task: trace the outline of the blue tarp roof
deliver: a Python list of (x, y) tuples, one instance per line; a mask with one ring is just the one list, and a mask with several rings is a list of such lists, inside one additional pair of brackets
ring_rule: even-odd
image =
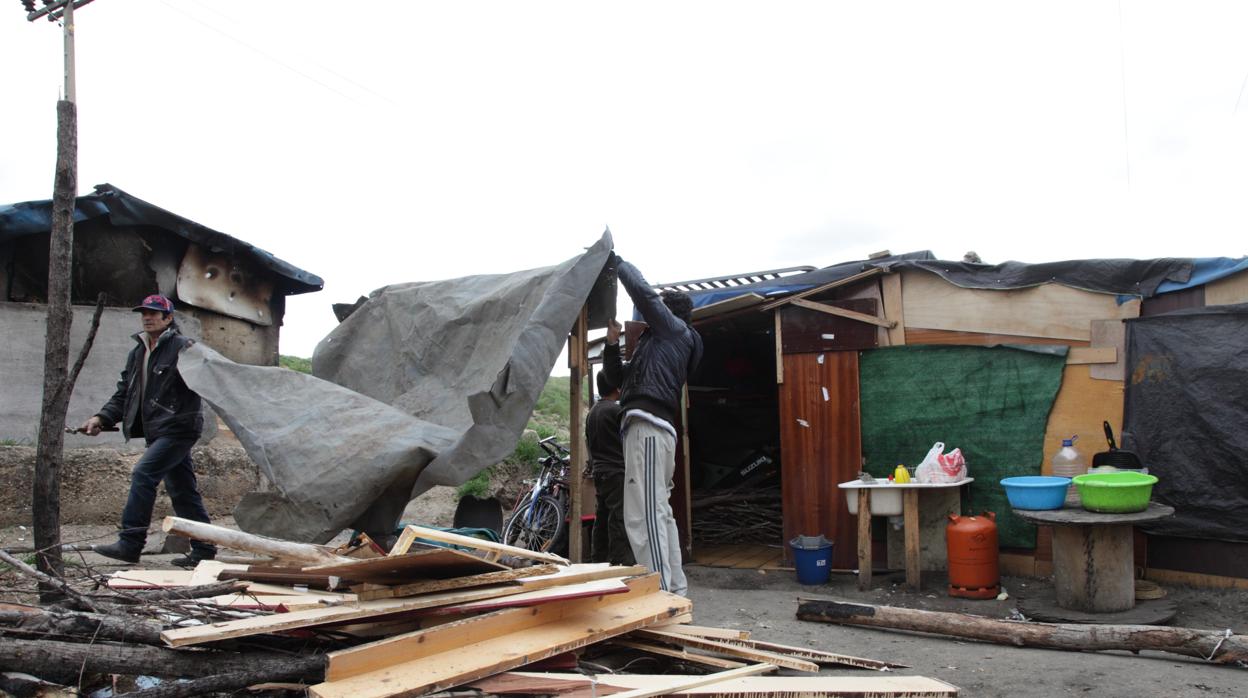
[[(325, 284), (320, 277), (292, 265), (257, 247), (167, 211), (131, 195), (109, 184), (95, 186), (95, 193), (78, 197), (74, 217), (75, 223), (106, 216), (112, 226), (149, 226), (162, 229), (214, 251), (246, 254), (254, 258), (260, 266), (273, 272), (286, 280), (278, 286), (288, 295), (319, 291)], [(5, 205), (0, 204), (0, 243), (21, 236), (50, 232), (52, 200), (43, 200)]]

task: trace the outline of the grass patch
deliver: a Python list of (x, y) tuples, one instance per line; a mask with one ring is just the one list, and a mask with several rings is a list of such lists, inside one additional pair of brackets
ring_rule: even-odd
[(490, 482), (493, 468), (486, 468), (457, 488), (457, 499), (461, 499), (468, 496), (485, 499), (489, 496)]
[(308, 374), (312, 374), (311, 363), (311, 359), (285, 355), (279, 355), (279, 365), (285, 368)]

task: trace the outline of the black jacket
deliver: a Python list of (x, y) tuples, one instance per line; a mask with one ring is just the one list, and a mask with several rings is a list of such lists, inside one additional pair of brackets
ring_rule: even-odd
[(625, 468), (620, 430), (621, 409), (618, 402), (610, 400), (599, 400), (589, 411), (585, 420), (585, 428), (591, 471), (596, 476), (623, 473)]
[(162, 437), (177, 437), (198, 438), (202, 432), (201, 398), (186, 386), (176, 368), (180, 351), (193, 341), (178, 333), (177, 327), (171, 327), (159, 337), (148, 361), (145, 394), (140, 404), (140, 385), (139, 374), (143, 368), (145, 349), (141, 332), (131, 336), (137, 343), (129, 354), (115, 393), (97, 414), (106, 428), (120, 423), (124, 438), (144, 437), (149, 441)]
[(692, 327), (672, 314), (634, 266), (621, 260), (617, 266), (618, 278), (648, 326), (641, 336), (629, 362), (622, 362), (618, 345), (606, 345), (604, 352), (604, 369), (612, 383), (621, 386), (620, 403), (623, 410), (642, 409), (675, 425), (683, 387), (702, 357), (702, 339)]

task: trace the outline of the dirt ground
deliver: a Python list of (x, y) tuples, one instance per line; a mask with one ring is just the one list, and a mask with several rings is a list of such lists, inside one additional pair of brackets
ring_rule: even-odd
[[(922, 594), (903, 590), (904, 575), (877, 576), (871, 590), (858, 592), (854, 575), (834, 575), (829, 584), (815, 587), (799, 585), (793, 572), (724, 569), (687, 566), (696, 624), (749, 629), (759, 639), (908, 664), (913, 668), (898, 670), (901, 674), (930, 676), (960, 687), (962, 696), (1004, 696), (1024, 698), (1072, 695), (1113, 696), (1248, 696), (1248, 669), (1206, 664), (1198, 660), (1165, 653), (1092, 652), (1084, 653), (1015, 647), (942, 638), (910, 633), (796, 620), (797, 598), (818, 598), (972, 614), (999, 619), (1008, 618), (1015, 609), (1017, 595), (1051, 589), (1049, 580), (1005, 578), (1002, 583), (1012, 597), (1004, 601), (955, 599), (941, 592), (948, 580), (936, 573), (924, 573)], [(1179, 613), (1172, 625), (1248, 632), (1248, 592), (1166, 586), (1169, 596), (1177, 602)], [(859, 670), (823, 669), (824, 675), (865, 675)]]

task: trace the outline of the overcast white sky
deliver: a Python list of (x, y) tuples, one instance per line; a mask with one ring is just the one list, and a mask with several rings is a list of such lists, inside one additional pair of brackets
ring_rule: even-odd
[[(927, 249), (953, 260), (974, 249), (988, 262), (1100, 257), (1243, 256), (1248, 218), (1248, 3), (1092, 0), (1042, 3), (981, 2), (739, 3), (373, 2), (198, 0), (99, 0), (77, 12), (80, 192), (106, 181), (162, 207), (249, 242), (326, 279), (325, 291), (289, 299), (281, 352), (306, 357), (335, 323), (329, 304), (351, 300), (385, 284), (510, 271), (556, 263), (576, 254), (610, 225), (618, 251), (656, 282), (803, 264), (828, 265), (884, 249), (900, 252)], [(0, 203), (50, 198), (55, 154), (55, 104), (61, 87), (61, 34), (53, 24), (26, 22), (19, 3), (9, 0), (0, 17), (0, 58), (4, 66), (0, 137)]]

